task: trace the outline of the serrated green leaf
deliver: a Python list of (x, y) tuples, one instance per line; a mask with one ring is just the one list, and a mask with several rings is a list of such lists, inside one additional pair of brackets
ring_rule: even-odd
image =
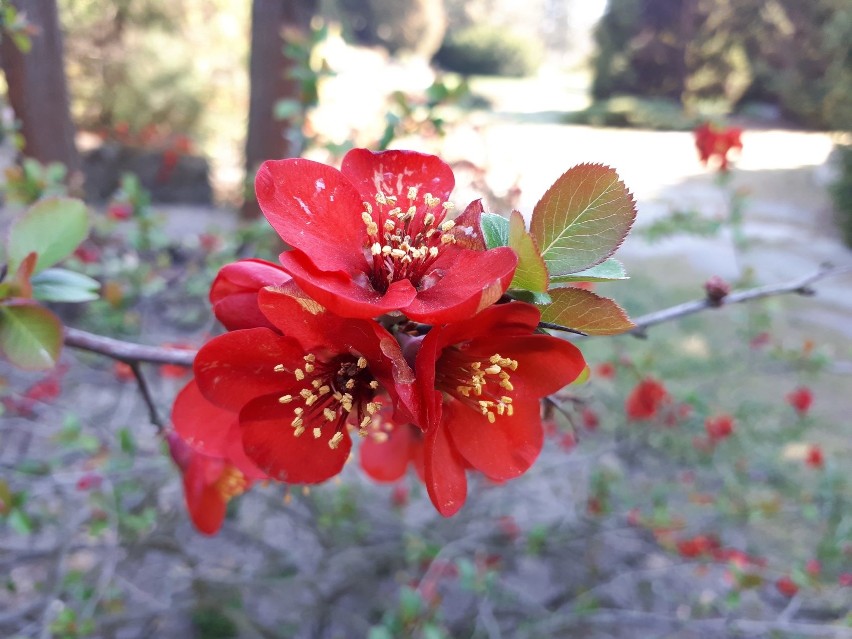
[(578, 330), (590, 335), (613, 335), (622, 333), (632, 329), (634, 325), (623, 309), (611, 299), (599, 296), (587, 290), (578, 288), (561, 288), (550, 291), (553, 302), (549, 305), (541, 307), (543, 321)]
[(31, 252), (35, 251), (38, 255), (35, 272), (40, 272), (72, 254), (89, 233), (89, 222), (87, 209), (83, 201), (67, 198), (47, 198), (36, 203), (14, 222), (10, 230), (8, 248), (9, 261), (16, 266)]
[(33, 295), (36, 299), (55, 302), (83, 302), (98, 299), (99, 295), (100, 283), (92, 278), (82, 274), (59, 268), (51, 268), (42, 272), (32, 279)]
[(517, 211), (512, 211), (509, 221), (509, 232), (508, 245), (518, 254), (518, 264), (509, 288), (520, 289), (542, 293), (547, 291), (548, 285), (548, 272), (545, 264), (532, 237), (526, 230), (525, 222), (521, 214)]
[(623, 241), (635, 218), (636, 212), (633, 198), (613, 168), (598, 164), (581, 164), (570, 169), (551, 186), (534, 208), (530, 231), (538, 245), (552, 277), (579, 272), (600, 263), (613, 254)]
[(61, 322), (55, 315), (45, 308), (33, 303), (21, 301), (0, 306), (0, 351), (16, 366), (30, 370), (45, 370), (53, 367), (57, 362), (63, 339)]
[(625, 268), (622, 263), (612, 257), (603, 262), (588, 269), (567, 275), (555, 276), (551, 276), (549, 285), (553, 288), (563, 285), (576, 282), (599, 282), (628, 279)]
[(509, 220), (499, 215), (490, 213), (482, 213), (481, 220), (482, 231), (485, 239), (486, 247), (490, 249), (503, 246), (508, 246), (509, 242)]

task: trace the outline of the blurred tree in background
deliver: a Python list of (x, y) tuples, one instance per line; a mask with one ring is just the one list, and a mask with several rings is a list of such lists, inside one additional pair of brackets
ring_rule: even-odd
[(611, 0), (596, 32), (597, 53), (594, 63), (593, 95), (598, 99), (620, 94), (673, 98), (690, 107), (702, 101), (718, 101), (730, 108), (747, 99), (776, 103), (785, 115), (810, 126), (843, 129), (852, 128), (852, 4), (845, 0), (677, 0)]
[(28, 52), (22, 51), (12, 37), (3, 37), (0, 46), (0, 54), (8, 88), (8, 100), (19, 122), (24, 154), (43, 163), (60, 162), (67, 167), (69, 175), (74, 178), (80, 166), (80, 159), (74, 143), (74, 129), (69, 110), (69, 101), (63, 62), (63, 45), (56, 0), (16, 0), (10, 4), (20, 12), (25, 11), (27, 20), (32, 28), (31, 47)]

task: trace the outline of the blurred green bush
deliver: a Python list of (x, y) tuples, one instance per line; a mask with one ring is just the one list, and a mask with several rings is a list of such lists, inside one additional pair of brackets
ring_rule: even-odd
[(542, 61), (543, 51), (539, 42), (496, 25), (480, 24), (454, 31), (450, 31), (435, 56), (433, 61), (443, 69), (467, 75), (490, 75), (520, 77), (534, 74)]
[(446, 15), (442, 0), (410, 0), (406, 2), (400, 2), (396, 0), (336, 0), (348, 34), (361, 44), (382, 46), (392, 53), (414, 53), (430, 59), (440, 46), (446, 30)]
[(700, 101), (722, 101), (731, 109), (742, 102), (758, 100), (777, 104), (784, 115), (811, 127), (849, 130), (852, 126), (852, 4), (847, 0), (695, 0), (691, 2), (667, 0), (610, 0), (607, 11), (595, 33), (597, 52), (593, 62), (593, 96), (599, 100), (621, 94), (677, 99), (690, 108)]
[(697, 118), (686, 113), (680, 103), (672, 99), (660, 98), (646, 98), (634, 96), (616, 96), (596, 102), (586, 109), (568, 114), (566, 121), (575, 124), (584, 124), (594, 126), (619, 127), (631, 127), (658, 130), (691, 130), (699, 123)]

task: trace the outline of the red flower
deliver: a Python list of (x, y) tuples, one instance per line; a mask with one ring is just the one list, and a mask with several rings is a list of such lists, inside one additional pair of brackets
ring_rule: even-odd
[(839, 575), (838, 580), (838, 584), (842, 587), (852, 587), (852, 573), (848, 572), (847, 573), (843, 573)]
[(625, 410), (629, 420), (649, 420), (656, 417), (661, 407), (672, 400), (663, 384), (652, 378), (645, 378), (632, 390), (625, 403)]
[(816, 559), (811, 559), (806, 562), (805, 571), (812, 577), (818, 577), (822, 571), (822, 566), (820, 561)]
[(616, 372), (615, 366), (609, 362), (605, 362), (598, 365), (595, 369), (596, 375), (604, 379), (614, 379)]
[(822, 468), (824, 465), (824, 456), (821, 447), (815, 445), (811, 445), (806, 453), (805, 464), (814, 468)]
[[(208, 400), (223, 409), (238, 413), (243, 445), (248, 456), (272, 478), (291, 483), (315, 483), (324, 481), (340, 472), (349, 455), (351, 444), (348, 429), (350, 422), (364, 434), (374, 415), (391, 401), (396, 405), (401, 393), (408, 405), (414, 405), (411, 399), (412, 373), (405, 361), (399, 346), (387, 330), (375, 322), (334, 317), (291, 285), (285, 289), (261, 289), (258, 300), (260, 307), (272, 324), (286, 336), (263, 327), (233, 331), (213, 339), (200, 350), (195, 360), (194, 370), (199, 387)], [(188, 435), (200, 440), (210, 436), (209, 430), (201, 425)]]
[(290, 276), (278, 265), (257, 259), (247, 259), (224, 265), (219, 271), (211, 286), (209, 297), (216, 318), (229, 330), (260, 327), (275, 328), (260, 310), (257, 299), (259, 290), (267, 286), (280, 286), (291, 280)]
[(260, 167), (255, 184), (258, 201), (270, 224), (293, 250), (279, 256), (285, 269), (308, 295), (337, 315), (367, 319), (400, 309), (412, 320), (433, 324), (464, 320), (497, 301), (510, 284), (518, 259), (513, 250), (504, 246), (486, 251), (478, 226), (478, 208), (474, 205), (456, 221), (445, 220), (448, 208), (445, 202), (455, 184), (451, 169), (437, 157), (408, 151), (388, 151), (378, 154), (356, 148), (345, 155), (341, 170), (304, 159), (269, 160)]
[[(204, 534), (213, 535), (220, 529), (224, 519), (228, 502), (248, 489), (252, 482), (267, 477), (246, 456), (242, 446), (237, 415), (213, 405), (202, 396), (195, 382), (191, 380), (179, 394), (173, 407), (172, 420), (176, 430), (167, 434), (166, 438), (172, 457), (182, 472), (186, 505), (192, 521), (196, 528)], [(207, 438), (197, 439), (193, 435), (202, 427), (208, 431)]]
[(790, 577), (785, 575), (777, 580), (775, 583), (777, 590), (783, 595), (787, 597), (792, 597), (797, 594), (799, 587)]
[(724, 414), (714, 417), (708, 418), (705, 422), (705, 429), (710, 439), (714, 442), (720, 441), (730, 436), (733, 432), (734, 422), (732, 416)]
[(714, 537), (705, 535), (699, 535), (692, 538), (683, 540), (677, 542), (677, 548), (680, 555), (687, 558), (695, 558), (701, 556), (706, 555), (719, 548), (718, 540)]
[(473, 319), (434, 328), (424, 337), (416, 359), (417, 382), (422, 403), (419, 423), (426, 426), (424, 459), (427, 490), (434, 505), (443, 516), (452, 516), (463, 504), (466, 497), (466, 467), (478, 470), (492, 480), (500, 482), (519, 476), (531, 466), (541, 450), (543, 437), (539, 400), (576, 379), (586, 366), (579, 349), (566, 341), (551, 336), (533, 334), (541, 317), (534, 306), (518, 302), (488, 307)]
[(592, 408), (584, 407), (581, 414), (583, 425), (587, 430), (592, 431), (596, 430), (599, 426), (600, 420), (598, 415)]
[(807, 387), (802, 386), (795, 389), (787, 394), (786, 398), (791, 407), (795, 409), (799, 415), (804, 416), (809, 410), (813, 402), (813, 392)]
[(694, 130), (695, 141), (701, 162), (705, 165), (715, 160), (719, 162), (719, 170), (728, 171), (728, 153), (734, 149), (741, 151), (742, 147), (741, 137), (742, 129), (733, 127), (723, 128), (714, 127), (709, 123), (704, 123)]
[(359, 458), (361, 467), (370, 478), (379, 482), (395, 482), (403, 478), (409, 465), (413, 466), (421, 480), (424, 478), (423, 455), (423, 431), (411, 424), (395, 425), (388, 415), (389, 411), (383, 411), (367, 429), (367, 433), (360, 445)]

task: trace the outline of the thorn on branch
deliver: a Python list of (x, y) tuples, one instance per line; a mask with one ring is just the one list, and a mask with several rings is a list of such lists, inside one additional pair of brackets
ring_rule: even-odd
[(158, 412), (146, 380), (141, 370), (139, 361), (128, 361), (127, 363), (130, 367), (137, 382), (141, 394), (148, 409), (150, 422), (155, 426), (160, 433), (165, 432), (165, 425), (161, 419)]

